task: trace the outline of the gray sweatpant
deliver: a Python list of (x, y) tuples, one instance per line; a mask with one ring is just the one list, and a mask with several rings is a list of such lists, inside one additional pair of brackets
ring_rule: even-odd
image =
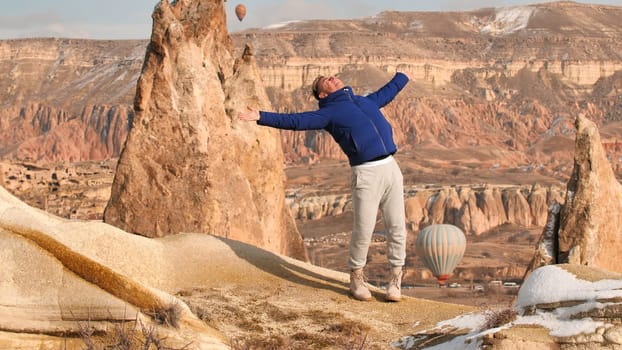
[(405, 265), (405, 250), (406, 242), (405, 215), (403, 191), (403, 177), (399, 166), (393, 157), (387, 159), (352, 167), (352, 181), (351, 185), (354, 217), (352, 234), (350, 242), (350, 249), (349, 268), (354, 269), (363, 268), (366, 263), (368, 251), (375, 225), (379, 208), (382, 213), (386, 234), (388, 260), (391, 266), (396, 267)]

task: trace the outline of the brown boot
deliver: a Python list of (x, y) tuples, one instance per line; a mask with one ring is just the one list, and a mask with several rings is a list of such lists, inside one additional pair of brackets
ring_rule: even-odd
[(358, 300), (363, 301), (367, 301), (371, 300), (371, 293), (367, 287), (364, 280), (363, 268), (359, 269), (351, 270), (350, 277), (350, 290), (353, 297)]
[(400, 267), (393, 267), (391, 270), (391, 278), (387, 287), (386, 296), (386, 300), (389, 301), (397, 302), (401, 300), (401, 282), (403, 274), (403, 269), (400, 265)]

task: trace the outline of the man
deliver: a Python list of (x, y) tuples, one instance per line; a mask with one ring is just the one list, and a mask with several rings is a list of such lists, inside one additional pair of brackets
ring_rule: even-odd
[(319, 110), (300, 113), (275, 113), (250, 109), (246, 112), (239, 115), (240, 120), (255, 121), (260, 125), (289, 130), (313, 130), (322, 129), (331, 134), (348, 158), (352, 173), (352, 195), (354, 219), (349, 251), (350, 283), (350, 291), (355, 299), (365, 301), (371, 300), (371, 294), (364, 280), (363, 269), (366, 264), (368, 251), (375, 225), (378, 208), (382, 213), (386, 232), (388, 251), (388, 259), (391, 266), (391, 278), (386, 290), (386, 300), (398, 302), (401, 298), (401, 282), (405, 260), (405, 250), (406, 240), (402, 174), (393, 156), (397, 149), (393, 141), (392, 128), (380, 110), (384, 106), (393, 100), (396, 95), (402, 90), (409, 80), (405, 74), (398, 72), (388, 83), (377, 91), (367, 96), (355, 95), (350, 87), (334, 76), (320, 76), (312, 83), (312, 91), (319, 104)]

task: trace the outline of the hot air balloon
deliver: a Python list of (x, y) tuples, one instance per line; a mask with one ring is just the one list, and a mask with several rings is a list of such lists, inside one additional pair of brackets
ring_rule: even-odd
[(235, 11), (237, 18), (241, 21), (243, 20), (246, 14), (246, 9), (245, 5), (241, 4), (238, 4), (235, 9)]
[(416, 253), (428, 269), (430, 269), (438, 281), (439, 286), (444, 285), (454, 269), (463, 257), (466, 246), (466, 239), (464, 234), (458, 227), (447, 224), (434, 224), (426, 227), (421, 230), (417, 238), (416, 245)]

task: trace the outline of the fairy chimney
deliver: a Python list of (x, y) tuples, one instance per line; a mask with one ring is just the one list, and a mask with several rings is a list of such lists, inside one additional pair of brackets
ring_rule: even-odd
[(283, 169), (283, 157), (278, 131), (237, 120), (237, 115), (248, 106), (269, 110), (270, 105), (252, 54), (252, 48), (248, 45), (242, 58), (234, 60), (232, 42), (227, 31), (225, 9), (223, 0), (181, 0), (173, 2), (161, 0), (154, 10), (152, 33), (138, 85), (134, 104), (135, 118), (119, 160), (109, 202), (104, 213), (104, 221), (126, 231), (150, 237), (158, 237), (185, 232), (203, 232), (242, 241), (278, 253), (304, 260), (308, 258), (303, 242), (285, 202), (285, 177)]
[(619, 253), (622, 249), (622, 215), (622, 186), (616, 177), (602, 145), (596, 125), (584, 116), (579, 114), (575, 122), (577, 132), (575, 144), (574, 167), (572, 175), (567, 185), (566, 197), (563, 205), (554, 204), (550, 207), (548, 220), (541, 238), (536, 247), (536, 253), (527, 270), (527, 274), (542, 265), (565, 263), (590, 266), (616, 272), (622, 272), (622, 266), (618, 262)]
[(567, 262), (573, 264), (593, 266), (612, 271), (622, 272), (622, 267), (617, 260), (622, 247), (622, 186), (616, 178), (610, 163), (607, 158), (596, 125), (581, 114), (576, 120), (577, 135), (575, 145), (574, 167), (572, 176), (568, 183), (565, 203), (560, 214), (559, 245), (558, 262)]

